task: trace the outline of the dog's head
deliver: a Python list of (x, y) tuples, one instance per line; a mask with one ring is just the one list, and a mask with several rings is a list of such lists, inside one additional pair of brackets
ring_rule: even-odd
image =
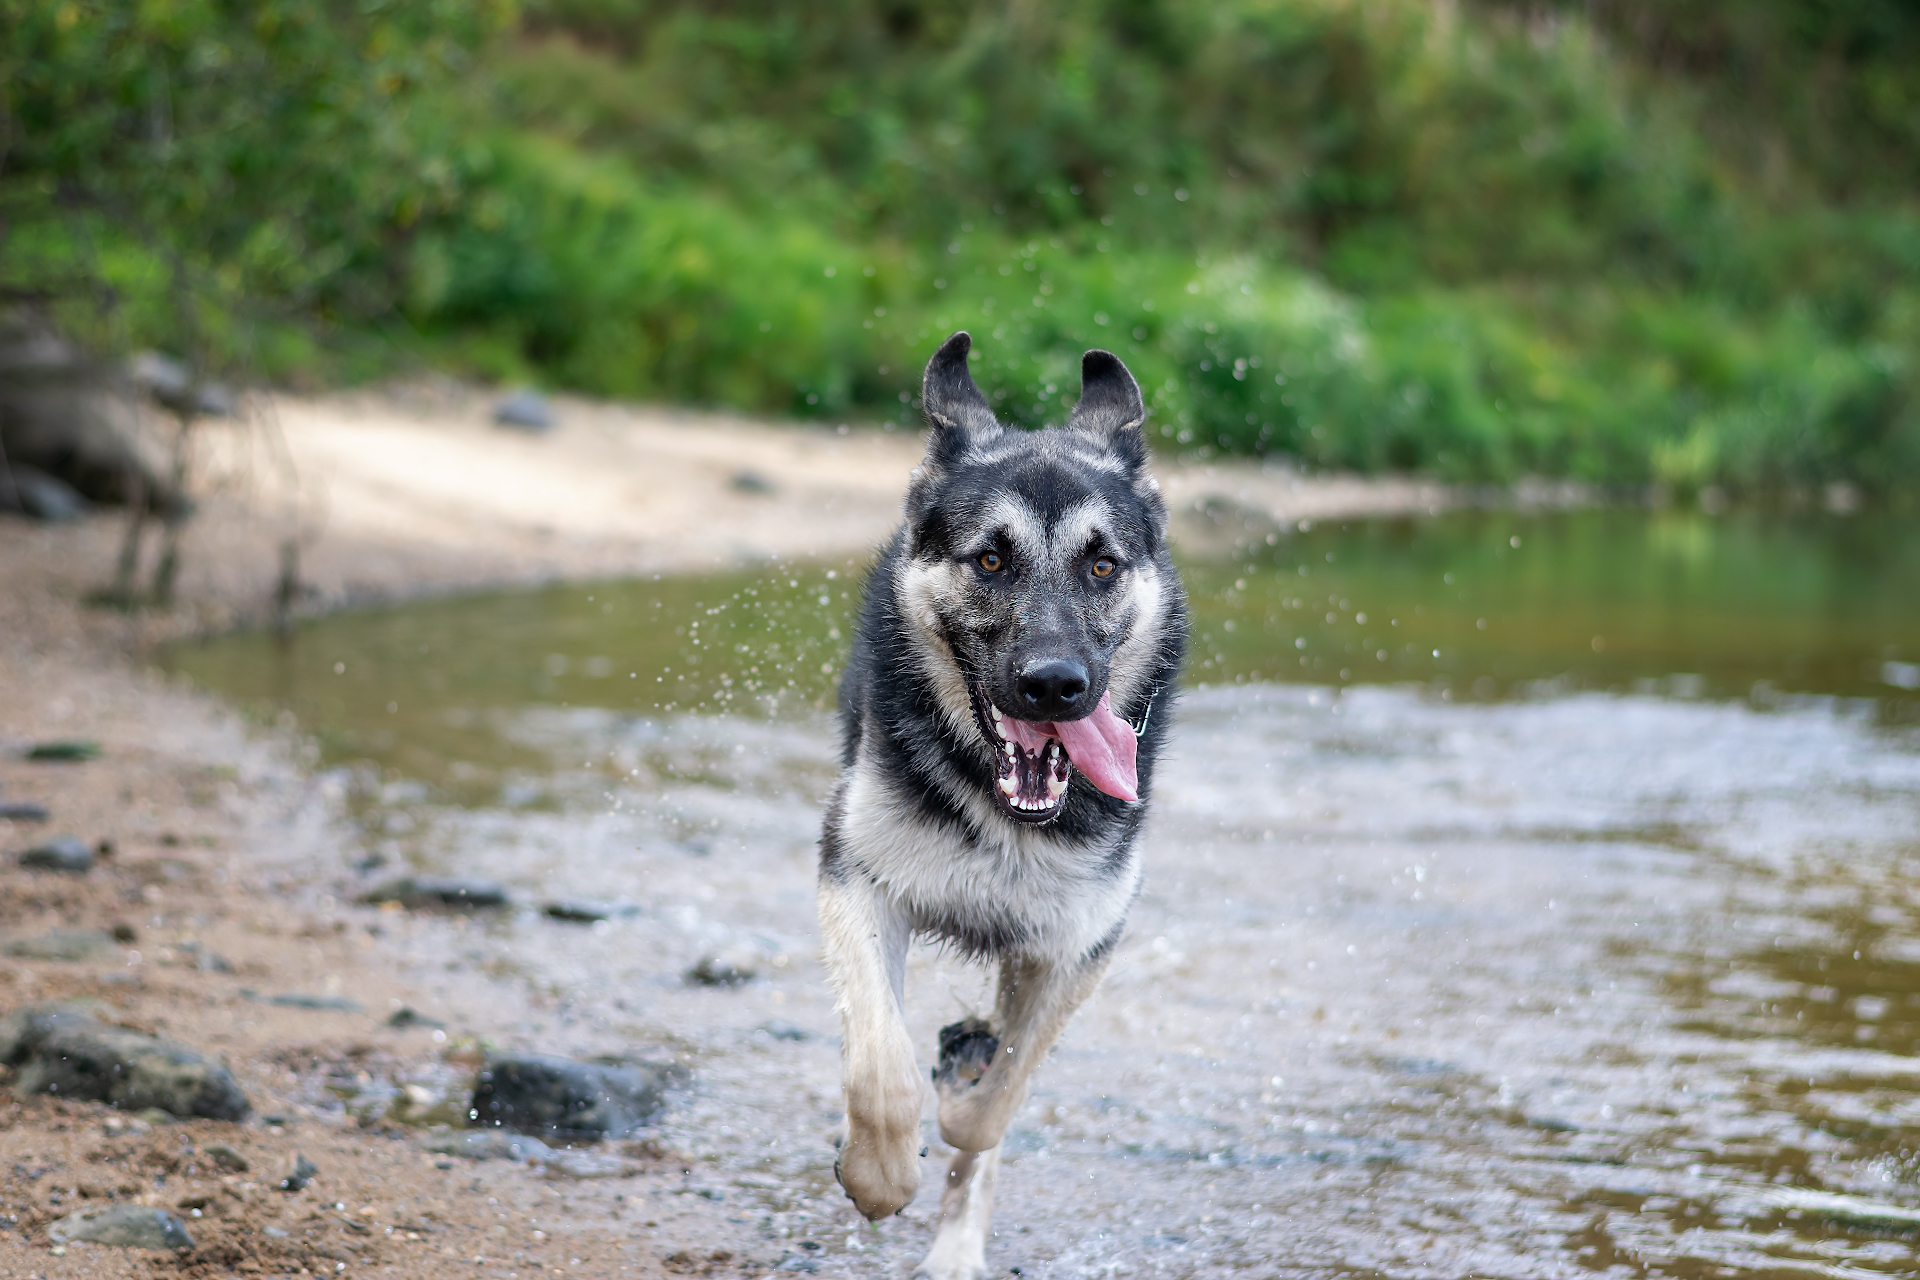
[(1081, 397), (1066, 426), (1034, 432), (1003, 429), (967, 371), (971, 337), (960, 331), (943, 345), (927, 366), (922, 393), (932, 432), (925, 463), (916, 473), (907, 501), (909, 562), (897, 580), (898, 605), (924, 638), (920, 651), (951, 724), (992, 758), (995, 802), (1017, 821), (1045, 822), (1060, 814), (1076, 771), (1100, 791), (1128, 802), (1137, 799), (1135, 727), (1147, 714), (1183, 616), (1177, 583), (1165, 553), (1166, 507), (1146, 470), (1145, 407), (1136, 382), (1117, 356), (1096, 349), (1083, 356)]

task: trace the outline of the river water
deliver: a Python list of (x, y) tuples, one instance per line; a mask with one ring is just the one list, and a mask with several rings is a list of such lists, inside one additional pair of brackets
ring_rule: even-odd
[[(1108, 981), (1068, 1031), (1009, 1138), (990, 1262), (1026, 1276), (1891, 1276), (1920, 1271), (1920, 530), (1886, 520), (1592, 511), (1542, 516), (1489, 513), (1255, 532), (1233, 555), (1184, 565), (1197, 607), (1195, 656), (1145, 844), (1147, 885)], [(635, 904), (639, 912), (583, 928), (523, 910), (483, 923), (411, 919), (395, 937), (396, 962), (444, 989), (448, 955), (498, 998), (505, 1041), (580, 1055), (665, 1046), (696, 1066), (696, 1088), (663, 1121), (664, 1136), (699, 1157), (688, 1186), (716, 1206), (704, 1241), (808, 1265), (824, 1274), (899, 1275), (928, 1243), (940, 1148), (929, 1116), (929, 1188), (901, 1220), (866, 1228), (832, 1186), (830, 1138), (839, 1122), (837, 1046), (812, 917), (814, 838), (835, 765), (829, 703), (859, 568), (845, 563), (437, 601), (312, 622), (286, 648), (245, 634), (176, 650), (170, 662), (193, 679), (306, 730), (352, 803), (361, 838), (336, 872), (348, 882), (407, 868), (497, 877), (524, 903), (581, 897)], [(986, 975), (928, 947), (910, 961), (911, 1027), (928, 1056), (938, 1027), (989, 1003)], [(714, 953), (748, 960), (762, 976), (732, 989), (689, 984), (686, 970)]]

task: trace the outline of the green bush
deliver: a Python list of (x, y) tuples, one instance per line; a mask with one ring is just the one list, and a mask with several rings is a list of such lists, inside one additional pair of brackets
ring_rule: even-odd
[(1920, 25), (1890, 0), (1848, 7), (1807, 0), (1473, 0), (1459, 8), (1414, 0), (1080, 0), (1015, 6), (972, 0), (530, 0), (524, 16), (486, 5), (204, 0), (127, 7), (69, 0), (0, 0), (0, 93), (8, 148), (0, 168), (0, 290), (107, 317), (90, 337), (247, 359), (271, 376), (296, 376), (344, 340), (358, 363), (387, 343), (488, 376), (799, 416), (914, 420), (918, 370), (934, 343), (961, 326), (980, 337), (978, 377), (1008, 419), (1030, 425), (1062, 417), (1086, 346), (1117, 350), (1139, 374), (1167, 448), (1288, 455), (1311, 467), (1418, 470), (1470, 482), (1537, 474), (1756, 492), (1845, 480), (1891, 494), (1920, 474), (1920, 215), (1912, 204)]

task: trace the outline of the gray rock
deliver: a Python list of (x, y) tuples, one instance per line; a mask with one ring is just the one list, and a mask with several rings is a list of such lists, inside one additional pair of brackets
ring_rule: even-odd
[(359, 1002), (347, 998), (295, 993), (288, 993), (269, 997), (265, 1003), (276, 1006), (308, 1010), (359, 1013), (365, 1010)]
[(129, 380), (164, 407), (177, 413), (184, 412), (190, 405), (194, 414), (209, 417), (232, 417), (235, 411), (236, 401), (233, 391), (218, 382), (204, 381), (195, 386), (187, 365), (156, 352), (149, 351), (136, 354), (128, 363)]
[(62, 739), (33, 744), (26, 753), (26, 760), (37, 762), (54, 762), (67, 763), (91, 761), (101, 756), (101, 746), (98, 742), (82, 739)]
[(95, 861), (94, 850), (85, 843), (71, 836), (62, 836), (24, 851), (18, 855), (18, 863), (23, 868), (74, 874), (83, 874), (91, 870)]
[(10, 957), (49, 961), (82, 962), (116, 951), (118, 945), (110, 932), (94, 929), (55, 928), (41, 935), (10, 939), (0, 948), (0, 952)]
[(629, 917), (639, 914), (639, 908), (627, 905), (579, 900), (567, 900), (545, 903), (542, 908), (543, 914), (552, 919), (573, 923), (594, 923), (620, 917)]
[(311, 1183), (319, 1174), (319, 1167), (302, 1154), (294, 1153), (288, 1175), (279, 1182), (279, 1188), (290, 1193), (299, 1191)]
[(102, 1101), (128, 1112), (156, 1108), (173, 1116), (240, 1121), (250, 1113), (250, 1105), (229, 1071), (185, 1046), (98, 1021), (89, 1010), (72, 1004), (32, 1005), (0, 1019), (0, 1062), (14, 1068), (13, 1093), (18, 1097), (48, 1094), (79, 1100)]
[(760, 473), (750, 469), (743, 469), (734, 473), (729, 480), (730, 487), (737, 492), (754, 495), (767, 495), (773, 493), (775, 488), (771, 481)]
[(194, 1242), (180, 1219), (166, 1210), (134, 1204), (116, 1204), (102, 1208), (77, 1211), (48, 1226), (48, 1238), (56, 1245), (78, 1242), (161, 1251), (194, 1248)]
[(369, 1128), (387, 1118), (397, 1102), (405, 1097), (402, 1091), (384, 1080), (375, 1079), (360, 1087), (358, 1091), (344, 1102), (344, 1110), (364, 1128)]
[(50, 814), (44, 806), (34, 802), (14, 801), (12, 802), (0, 802), (0, 819), (27, 822), (44, 822), (49, 820)]
[(642, 1162), (600, 1151), (564, 1150), (556, 1152), (545, 1162), (547, 1177), (592, 1180), (633, 1176), (645, 1171), (647, 1166)]
[(436, 876), (408, 876), (385, 881), (362, 895), (361, 902), (376, 905), (393, 901), (411, 909), (476, 910), (503, 909), (511, 904), (504, 888), (495, 882)]
[(523, 389), (513, 393), (496, 405), (493, 416), (495, 424), (536, 432), (544, 432), (554, 425), (548, 400), (536, 390)]
[(419, 1140), (419, 1147), (428, 1152), (477, 1160), (493, 1160), (502, 1159), (518, 1162), (547, 1162), (554, 1158), (555, 1151), (537, 1138), (496, 1129), (475, 1132), (453, 1132), (426, 1136)]
[(499, 1127), (526, 1133), (593, 1139), (626, 1137), (644, 1127), (664, 1106), (664, 1090), (684, 1078), (684, 1071), (669, 1064), (632, 1063), (617, 1066), (587, 1063), (539, 1054), (490, 1056), (479, 1075), (470, 1105), (475, 1125)]
[(704, 957), (685, 974), (686, 980), (695, 985), (730, 987), (747, 983), (758, 976), (758, 956), (744, 949), (737, 949)]
[(31, 467), (57, 478), (95, 503), (124, 503), (137, 495), (160, 515), (190, 510), (190, 502), (172, 483), (171, 458), (164, 439), (145, 422), (136, 401), (137, 390), (123, 368), (90, 355), (33, 316), (12, 310), (0, 312), (0, 453), (12, 468)]
[(775, 1040), (794, 1042), (803, 1042), (813, 1039), (812, 1033), (792, 1023), (776, 1019), (764, 1023), (756, 1028), (757, 1032)]
[(36, 468), (26, 466), (0, 467), (0, 512), (19, 514), (48, 523), (62, 523), (85, 517), (91, 506), (82, 494), (63, 481)]
[(214, 1144), (204, 1148), (204, 1153), (219, 1169), (232, 1173), (244, 1173), (250, 1169), (250, 1162), (240, 1153), (230, 1146), (222, 1144)]

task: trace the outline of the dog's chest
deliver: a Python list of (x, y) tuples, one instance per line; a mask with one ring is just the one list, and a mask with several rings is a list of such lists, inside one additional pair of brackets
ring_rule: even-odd
[(1002, 950), (1082, 952), (1108, 935), (1124, 917), (1138, 886), (1137, 860), (1124, 836), (1116, 849), (1063, 841), (1035, 829), (973, 839), (954, 825), (930, 820), (892, 793), (884, 781), (856, 768), (848, 781), (842, 835), (857, 860), (926, 931), (949, 937), (973, 950)]

